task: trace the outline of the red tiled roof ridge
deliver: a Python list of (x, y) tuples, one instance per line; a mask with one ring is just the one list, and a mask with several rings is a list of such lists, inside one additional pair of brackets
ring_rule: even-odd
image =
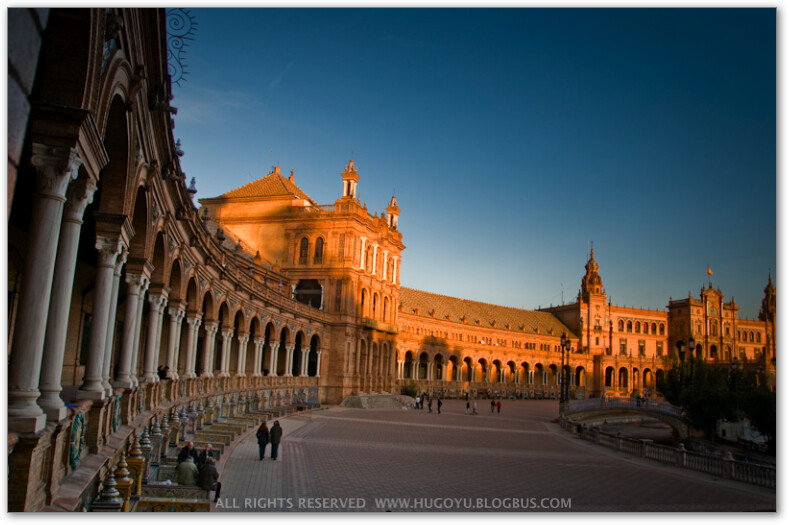
[(310, 201), (313, 205), (317, 205), (299, 186), (282, 175), (277, 173), (270, 173), (265, 176), (229, 191), (219, 196), (226, 198), (249, 197), (261, 197), (276, 196), (295, 195), (299, 198)]
[(401, 293), (404, 290), (421, 294), (426, 294), (454, 301), (460, 301), (499, 308), (504, 308), (526, 312), (533, 312), (550, 315), (550, 313), (537, 310), (532, 310), (524, 308), (502, 305), (475, 300), (456, 297), (420, 290), (400, 286)]

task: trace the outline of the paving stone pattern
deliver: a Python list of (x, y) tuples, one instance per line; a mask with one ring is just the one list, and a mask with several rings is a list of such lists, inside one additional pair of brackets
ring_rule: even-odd
[[(502, 414), (491, 414), (483, 400), (478, 416), (465, 415), (465, 401), (446, 400), (441, 415), (423, 410), (363, 410), (338, 407), (279, 420), (284, 431), (279, 460), (259, 459), (254, 431), (233, 449), (222, 470), (223, 498), (213, 510), (227, 512), (296, 511), (524, 511), (514, 505), (533, 511), (772, 511), (776, 510), (776, 491), (726, 480), (645, 460), (583, 441), (563, 431), (552, 421), (557, 414), (558, 402), (526, 400), (504, 402)], [(559, 500), (569, 501), (570, 508), (560, 508)]]

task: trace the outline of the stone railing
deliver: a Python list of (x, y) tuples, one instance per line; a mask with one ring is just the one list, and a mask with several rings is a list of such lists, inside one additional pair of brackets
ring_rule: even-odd
[(560, 421), (562, 428), (576, 434), (581, 438), (616, 450), (679, 467), (706, 473), (719, 477), (775, 489), (776, 483), (776, 466), (735, 460), (729, 451), (720, 456), (715, 456), (687, 451), (683, 444), (673, 447), (653, 443), (651, 439), (634, 439), (603, 432), (597, 427), (584, 426), (563, 417)]
[(646, 399), (605, 397), (580, 400), (574, 400), (569, 403), (564, 413), (573, 413), (596, 410), (632, 409), (653, 411), (680, 418), (682, 417), (682, 408), (663, 402), (658, 402)]

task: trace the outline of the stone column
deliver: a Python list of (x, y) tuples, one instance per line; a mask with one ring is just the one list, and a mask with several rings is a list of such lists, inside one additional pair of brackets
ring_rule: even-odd
[(249, 334), (239, 334), (237, 338), (239, 352), (237, 362), (237, 367), (236, 376), (243, 377), (246, 375), (245, 368), (246, 370), (246, 364), (247, 346), (249, 339)]
[(361, 250), (360, 265), (359, 269), (365, 270), (365, 259), (366, 237), (361, 237)]
[(156, 294), (149, 294), (148, 300), (150, 304), (148, 323), (147, 338), (144, 359), (144, 367), (142, 380), (146, 383), (153, 383), (157, 381), (158, 377), (156, 373), (156, 362), (157, 348), (159, 345), (158, 334), (159, 336), (158, 325), (161, 311), (166, 303), (166, 296), (162, 293)]
[(310, 349), (306, 348), (302, 350), (302, 367), (301, 376), (308, 376), (309, 364), (309, 355)]
[(139, 380), (137, 376), (138, 362), (141, 347), (140, 344), (140, 336), (142, 331), (143, 311), (145, 302), (144, 299), (146, 293), (150, 285), (150, 280), (146, 277), (140, 292), (137, 310), (136, 320), (134, 329), (132, 347), (131, 346), (132, 356), (132, 361), (130, 371), (130, 376), (134, 387), (139, 386)]
[(202, 377), (213, 377), (213, 362), (215, 343), (215, 337), (218, 330), (218, 322), (214, 320), (209, 320), (204, 323), (204, 328), (206, 333), (206, 337), (204, 342), (203, 363), (204, 363)]
[(84, 210), (92, 200), (96, 187), (93, 181), (87, 178), (82, 178), (69, 184), (58, 245), (47, 323), (39, 388), (41, 393), (38, 403), (50, 421), (59, 421), (66, 416), (66, 406), (60, 397), (61, 387), (61, 376), (66, 340), (77, 253)]
[(154, 378), (153, 382), (159, 382), (160, 380), (158, 373), (158, 366), (160, 362), (160, 357), (162, 345), (162, 338), (161, 338), (164, 316), (168, 302), (168, 298), (169, 288), (168, 291), (161, 290), (157, 295), (162, 296), (162, 301), (156, 317), (156, 330), (154, 352), (154, 367), (157, 367), (154, 371)]
[(278, 343), (274, 343), (270, 345), (271, 347), (270, 359), (269, 376), (277, 376), (277, 368), (276, 370), (278, 356), (278, 352), (280, 344)]
[(107, 334), (105, 346), (102, 373), (102, 386), (104, 387), (106, 396), (110, 398), (113, 394), (113, 387), (110, 383), (110, 372), (114, 342), (118, 295), (120, 283), (120, 278), (122, 269), (128, 255), (128, 251), (124, 246), (116, 262), (115, 269), (113, 276), (112, 289), (110, 301), (110, 308), (107, 326)]
[(414, 380), (418, 379), (417, 374), (418, 369), (417, 368), (417, 361), (412, 361), (411, 365), (412, 367), (411, 379)]
[(98, 263), (94, 293), (93, 318), (86, 367), (82, 385), (77, 392), (77, 399), (85, 399), (100, 400), (105, 399), (105, 390), (102, 384), (102, 376), (104, 356), (109, 318), (111, 308), (110, 304), (114, 277), (115, 266), (122, 247), (122, 242), (119, 238), (98, 236), (96, 242), (96, 247), (99, 252)]
[(321, 356), (322, 350), (318, 350), (317, 353), (316, 373), (316, 377), (320, 377), (321, 361)]
[(46, 416), (36, 402), (40, 394), (38, 390), (56, 255), (67, 186), (71, 180), (76, 178), (81, 161), (75, 148), (52, 148), (41, 144), (33, 143), (31, 163), (36, 170), (36, 189), (33, 199), (30, 229), (27, 236), (28, 245), (26, 257), (27, 268), (23, 274), (8, 373), (8, 431), (37, 432), (44, 428)]
[(116, 388), (130, 389), (135, 385), (131, 377), (133, 375), (132, 364), (132, 358), (135, 351), (133, 347), (135, 337), (135, 333), (139, 323), (138, 314), (138, 306), (141, 293), (143, 293), (143, 287), (147, 287), (147, 278), (141, 274), (132, 274), (127, 272), (126, 280), (127, 288), (126, 309), (119, 360), (118, 373), (113, 384)]
[(181, 327), (185, 312), (183, 304), (175, 307), (169, 307), (167, 310), (170, 317), (170, 327), (168, 340), (167, 361), (167, 365), (170, 370), (170, 378), (177, 379), (178, 375), (177, 370), (179, 359), (179, 352), (181, 331)]
[(286, 375), (292, 377), (293, 375), (292, 370), (295, 351), (295, 345), (286, 346), (287, 354), (287, 366)]
[(186, 317), (186, 321), (188, 326), (187, 333), (187, 351), (183, 377), (188, 378), (192, 378), (196, 377), (195, 368), (196, 364), (195, 360), (196, 356), (196, 349), (198, 341), (197, 333), (201, 323), (201, 314), (197, 313), (189, 313)]
[(263, 347), (265, 343), (265, 339), (260, 337), (255, 337), (254, 340), (255, 349), (253, 367), (253, 376), (257, 377), (261, 376), (261, 367)]
[(235, 329), (226, 329), (222, 331), (222, 344), (220, 366), (220, 371), (218, 375), (220, 377), (226, 377), (230, 376), (229, 371), (230, 352), (232, 343), (232, 337)]

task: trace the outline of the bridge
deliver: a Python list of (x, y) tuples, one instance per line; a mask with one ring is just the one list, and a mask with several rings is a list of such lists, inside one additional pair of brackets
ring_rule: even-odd
[(639, 398), (630, 398), (602, 397), (582, 400), (574, 400), (567, 403), (563, 414), (565, 418), (576, 423), (587, 422), (599, 422), (604, 420), (622, 416), (630, 416), (647, 417), (659, 420), (671, 426), (680, 439), (688, 438), (688, 424), (681, 408), (669, 403)]

